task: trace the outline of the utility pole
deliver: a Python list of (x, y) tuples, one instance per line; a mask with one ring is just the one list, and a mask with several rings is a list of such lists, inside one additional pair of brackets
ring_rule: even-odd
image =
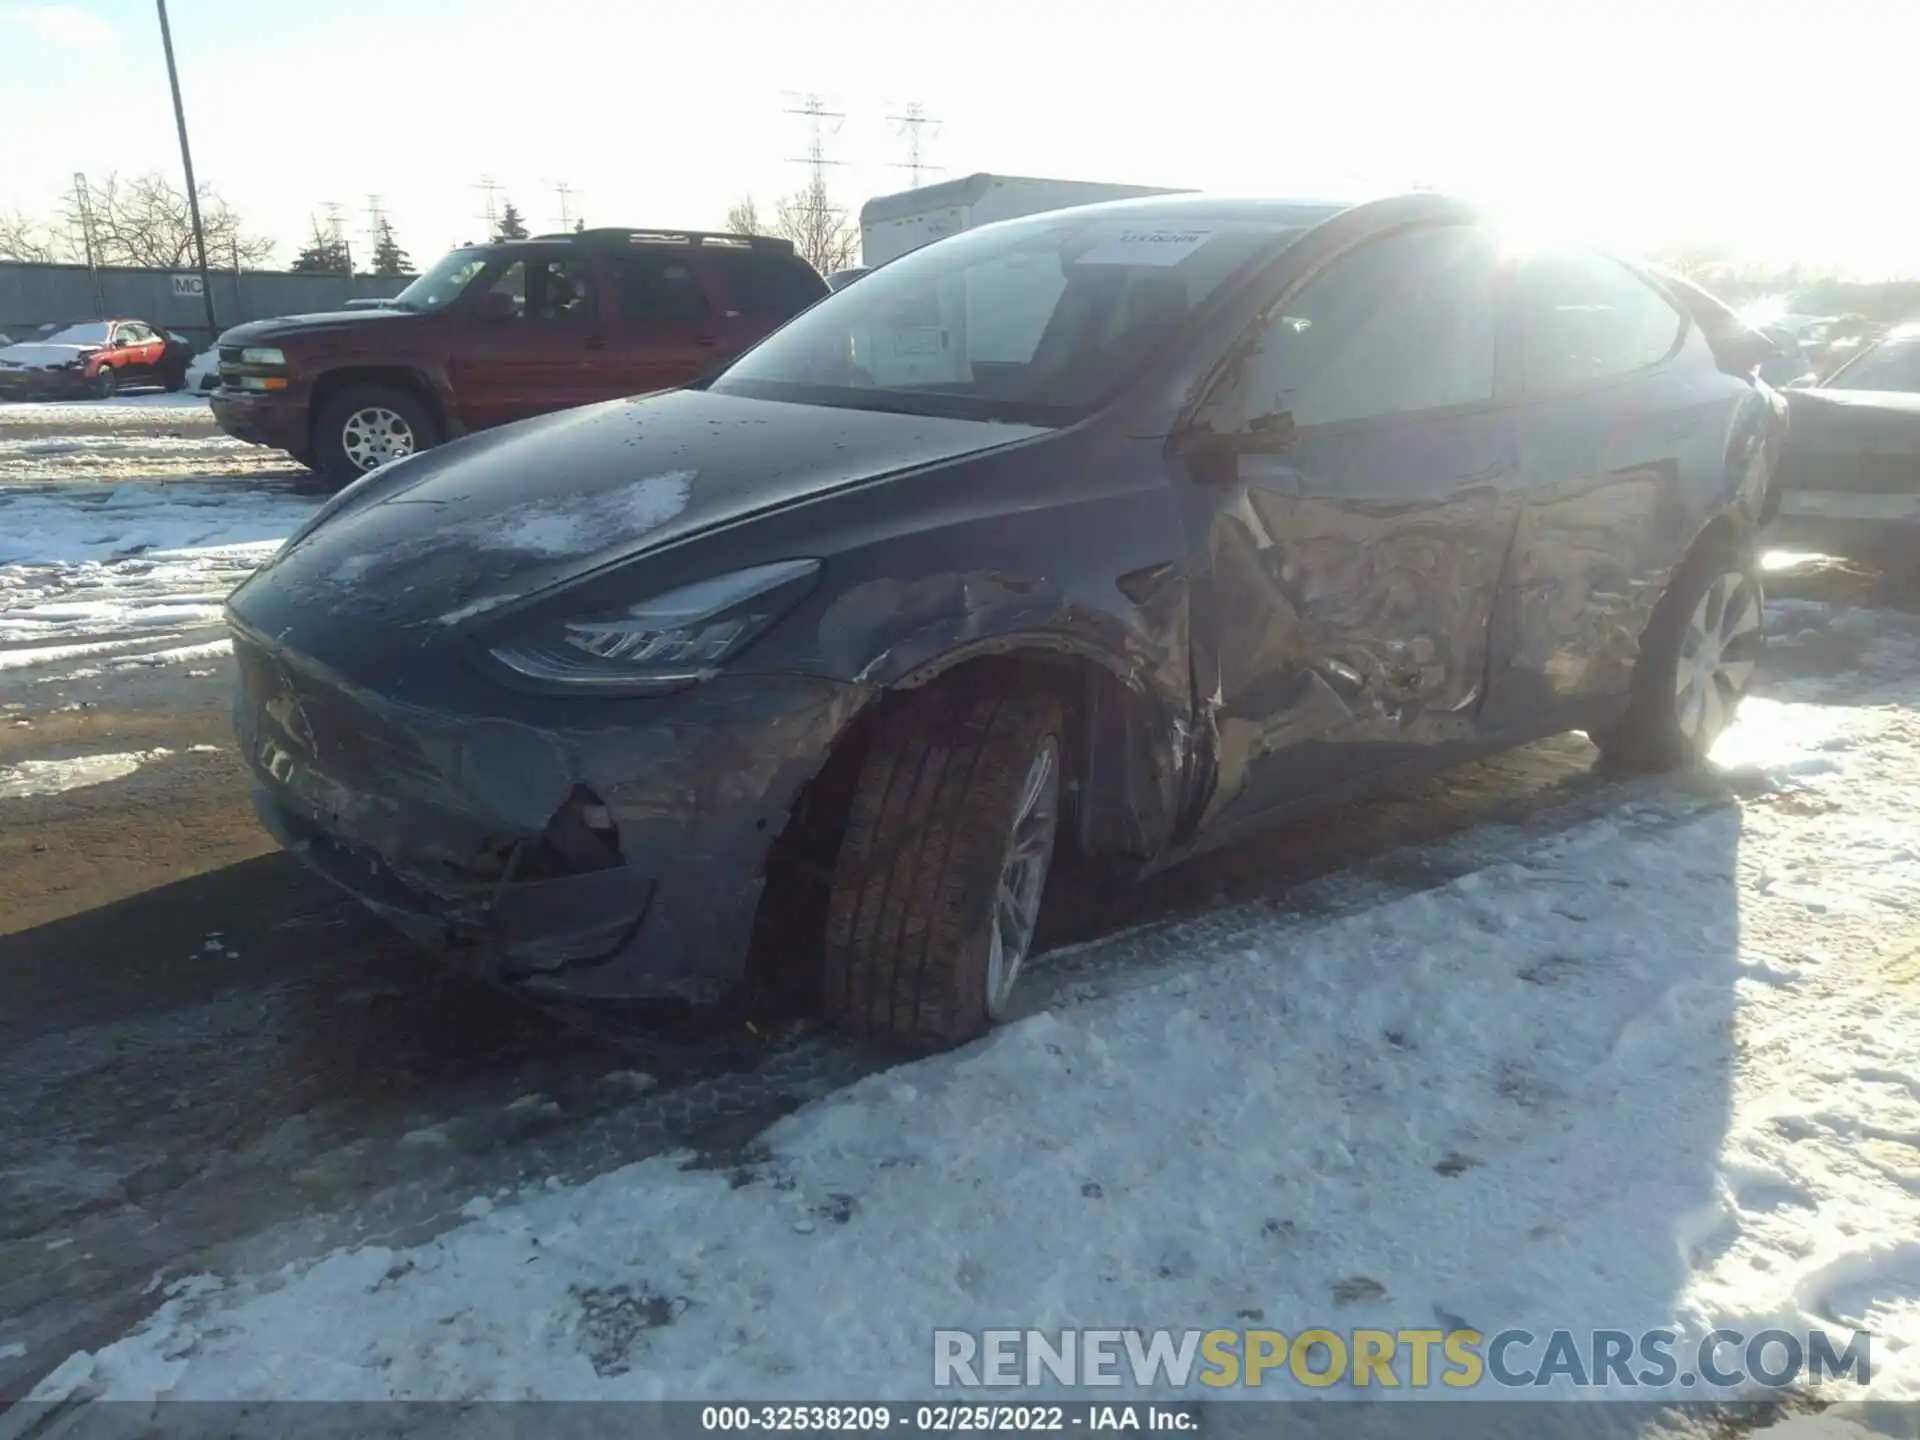
[(157, 9), (177, 126), (197, 260), (210, 342), (218, 337), (219, 330), (208, 266), (204, 234), (190, 152), (187, 127), (172, 43), (165, 0), (156, 0)]
[(98, 269), (93, 237), (93, 217), (91, 207), (90, 188), (83, 172), (75, 172), (73, 177), (76, 208), (82, 230), (84, 254), (98, 310), (105, 311), (104, 293)]
[(906, 105), (904, 115), (887, 117), (895, 127), (895, 133), (907, 139), (908, 159), (904, 162), (893, 162), (894, 168), (908, 168), (911, 175), (911, 188), (920, 188), (922, 171), (944, 168), (927, 164), (924, 159), (922, 129), (930, 125), (938, 127), (942, 122), (927, 118), (921, 105), (917, 102)]
[(549, 186), (557, 196), (559, 220), (559, 230), (570, 231), (573, 226), (572, 198), (579, 193), (568, 182), (560, 181)]
[(367, 254), (372, 257), (378, 249), (380, 244), (382, 225), (384, 219), (382, 201), (382, 196), (369, 194), (366, 198), (369, 224)]

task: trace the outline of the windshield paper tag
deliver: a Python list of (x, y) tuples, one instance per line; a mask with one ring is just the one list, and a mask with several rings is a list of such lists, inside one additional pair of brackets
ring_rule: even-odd
[(1108, 265), (1169, 267), (1177, 265), (1208, 242), (1215, 232), (1210, 229), (1143, 227), (1122, 230), (1118, 236), (1097, 245), (1081, 255), (1075, 263), (1082, 265)]

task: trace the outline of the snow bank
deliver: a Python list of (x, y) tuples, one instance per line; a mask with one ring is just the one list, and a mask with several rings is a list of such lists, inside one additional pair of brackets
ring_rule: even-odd
[(1610, 819), (1543, 840), (1451, 884), (1314, 926), (1281, 925), (1191, 958), (1167, 981), (1013, 1025), (965, 1051), (881, 1073), (776, 1125), (758, 1151), (725, 1159), (662, 1158), (502, 1204), (476, 1198), (462, 1227), (412, 1250), (365, 1246), (268, 1276), (186, 1281), (131, 1337), (60, 1366), (37, 1399), (920, 1397), (929, 1393), (935, 1327), (1274, 1327), (1677, 1329), (1695, 1338), (1716, 1326), (1874, 1329), (1882, 1384), (1920, 1399), (1912, 1356), (1920, 1319), (1920, 1014), (1912, 919), (1920, 905), (1920, 843), (1909, 800), (1920, 773), (1920, 723), (1910, 709), (1757, 704), (1727, 749), (1738, 796), (1703, 814), (1639, 794)]

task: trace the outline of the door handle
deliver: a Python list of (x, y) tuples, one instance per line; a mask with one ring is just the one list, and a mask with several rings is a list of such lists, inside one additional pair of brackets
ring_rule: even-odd
[(702, 334), (695, 337), (695, 343), (702, 347), (712, 347), (718, 344), (718, 338), (711, 334)]
[(591, 336), (584, 341), (586, 349), (598, 351), (606, 349), (608, 343), (605, 337), (599, 336)]

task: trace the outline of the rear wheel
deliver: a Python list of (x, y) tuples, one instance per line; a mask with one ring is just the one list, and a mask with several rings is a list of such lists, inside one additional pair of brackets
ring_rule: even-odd
[(1062, 710), (1058, 698), (1036, 687), (983, 695), (940, 686), (923, 694), (883, 725), (865, 762), (852, 799), (828, 901), (823, 1002), (828, 1019), (845, 1030), (918, 1054), (965, 1043), (1011, 1013), (1012, 998), (1031, 948), (1057, 832), (1063, 781)]
[(314, 464), (321, 476), (333, 486), (342, 486), (383, 465), (434, 445), (439, 437), (428, 408), (407, 392), (387, 386), (360, 385), (348, 387), (325, 403), (314, 425)]
[(91, 393), (96, 399), (105, 400), (110, 399), (118, 392), (118, 373), (112, 366), (103, 364), (96, 373), (90, 384)]
[(1628, 713), (1613, 730), (1594, 737), (1607, 761), (1623, 769), (1668, 770), (1704, 763), (1718, 738), (1731, 726), (1764, 652), (1763, 596), (1756, 554), (1750, 542), (1721, 539), (1702, 544), (1675, 574), (1644, 635)]

